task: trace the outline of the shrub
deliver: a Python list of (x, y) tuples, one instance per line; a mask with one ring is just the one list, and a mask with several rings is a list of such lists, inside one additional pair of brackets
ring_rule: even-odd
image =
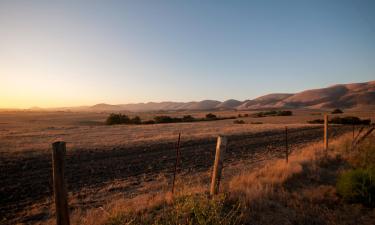
[(124, 124), (129, 123), (130, 121), (129, 117), (127, 115), (119, 114), (115, 114), (113, 113), (107, 118), (106, 123), (107, 125)]
[(341, 114), (344, 112), (340, 109), (335, 109), (330, 113), (333, 114)]
[(136, 116), (130, 120), (130, 123), (133, 124), (141, 124), (142, 122), (139, 116)]
[(173, 118), (169, 116), (158, 116), (154, 117), (155, 124), (156, 123), (171, 123), (175, 122), (175, 119), (177, 118)]
[(367, 206), (374, 207), (375, 205), (375, 171), (372, 169), (355, 169), (350, 171), (344, 172), (339, 178), (336, 185), (337, 193), (346, 201), (353, 203), (361, 203)]
[(185, 115), (184, 117), (183, 115), (182, 121), (185, 122), (191, 122), (195, 121), (195, 118), (190, 115)]
[(153, 120), (148, 120), (141, 123), (145, 124), (155, 124), (155, 121)]
[(243, 120), (234, 120), (233, 123), (236, 124), (245, 124), (245, 121)]
[(209, 120), (213, 120), (217, 119), (217, 116), (215, 114), (209, 113), (210, 114), (206, 114), (206, 119)]
[(330, 120), (329, 123), (338, 124), (344, 124), (351, 125), (349, 124), (362, 125), (368, 125), (372, 122), (371, 121), (370, 119), (362, 120), (360, 118), (352, 116), (347, 116), (349, 117), (335, 117)]
[(276, 115), (279, 116), (291, 116), (292, 115), (292, 111), (278, 111)]
[(260, 112), (253, 114), (254, 117), (258, 117), (273, 116), (291, 116), (293, 114), (292, 111), (278, 111), (272, 110), (270, 111), (266, 111)]
[[(335, 117), (329, 120), (329, 123), (335, 124), (352, 125), (370, 125), (371, 121), (370, 119), (361, 120), (360, 118), (351, 116), (347, 116), (349, 117)], [(317, 119), (315, 120), (308, 121), (308, 123), (315, 124), (323, 124), (325, 120), (321, 119)]]

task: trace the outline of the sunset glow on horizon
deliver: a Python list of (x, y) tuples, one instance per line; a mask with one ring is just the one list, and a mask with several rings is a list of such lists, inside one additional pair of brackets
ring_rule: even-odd
[(92, 105), (97, 103), (120, 104), (155, 101), (197, 101), (205, 99), (224, 100), (231, 99), (246, 100), (270, 93), (293, 93), (311, 88), (317, 88), (340, 83), (365, 82), (375, 79), (375, 1), (243, 1), (227, 2), (207, 1), (125, 1), (78, 1), (68, 2), (0, 0), (0, 108), (60, 107)]

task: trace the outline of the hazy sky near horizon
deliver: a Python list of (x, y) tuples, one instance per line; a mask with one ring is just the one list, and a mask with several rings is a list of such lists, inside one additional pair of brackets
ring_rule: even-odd
[(348, 83), (375, 80), (375, 1), (367, 0), (308, 0), (210, 1), (144, 0), (124, 1), (35, 1), (0, 0), (0, 108), (18, 108), (35, 106), (46, 107), (89, 105), (104, 102), (113, 104), (154, 101), (185, 101), (209, 99), (224, 100), (231, 98), (243, 100), (274, 92), (296, 92), (306, 89), (323, 87), (338, 83)]

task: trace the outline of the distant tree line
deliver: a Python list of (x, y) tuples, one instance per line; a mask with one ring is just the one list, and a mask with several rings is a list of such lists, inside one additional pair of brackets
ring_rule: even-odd
[(291, 116), (293, 114), (292, 111), (280, 111), (273, 110), (269, 111), (264, 111), (252, 114), (253, 117), (258, 117), (275, 116)]
[[(357, 117), (352, 116), (349, 116), (345, 117), (335, 117), (329, 120), (328, 119), (328, 123), (334, 124), (353, 125), (370, 125), (371, 123), (371, 119), (363, 119), (363, 120)], [(308, 121), (308, 123), (315, 124), (323, 124), (325, 120), (321, 119), (315, 119), (317, 120)]]
[(171, 123), (192, 122), (208, 121), (221, 120), (230, 119), (234, 119), (237, 117), (217, 117), (215, 114), (209, 113), (203, 118), (196, 118), (190, 115), (185, 115), (182, 117), (174, 117), (162, 115), (163, 116), (157, 116), (152, 120), (148, 120), (142, 121), (139, 116), (134, 116), (136, 117), (131, 118), (128, 116), (123, 114), (119, 114), (111, 113), (106, 120), (106, 124), (108, 125), (123, 124), (150, 124)]
[(131, 118), (126, 115), (122, 114), (117, 114), (113, 113), (109, 115), (110, 116), (106, 119), (106, 123), (107, 125), (122, 124), (142, 124), (140, 117), (136, 116), (132, 118)]

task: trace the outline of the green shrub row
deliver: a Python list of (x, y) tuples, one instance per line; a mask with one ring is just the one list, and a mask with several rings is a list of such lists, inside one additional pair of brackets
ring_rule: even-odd
[[(365, 119), (361, 120), (360, 118), (352, 116), (349, 116), (345, 117), (335, 117), (329, 120), (328, 122), (332, 124), (336, 124), (351, 125), (370, 125), (371, 123), (371, 119)], [(308, 123), (315, 124), (323, 124), (325, 120), (321, 119), (317, 119), (315, 120), (308, 121)]]
[(143, 121), (137, 116), (131, 118), (126, 115), (121, 114), (117, 114), (111, 113), (106, 120), (106, 124), (108, 125), (123, 124), (151, 124), (170, 123), (191, 122), (210, 121), (219, 120), (230, 119), (234, 119), (237, 117), (217, 117), (215, 114), (209, 113), (203, 118), (194, 118), (194, 117), (190, 115), (186, 115), (181, 118), (179, 117), (172, 117), (163, 115), (161, 116), (156, 116), (153, 120), (149, 120)]
[(266, 111), (255, 113), (254, 112), (253, 117), (258, 117), (275, 116), (291, 116), (293, 114), (292, 111), (277, 111), (273, 110), (271, 111)]

